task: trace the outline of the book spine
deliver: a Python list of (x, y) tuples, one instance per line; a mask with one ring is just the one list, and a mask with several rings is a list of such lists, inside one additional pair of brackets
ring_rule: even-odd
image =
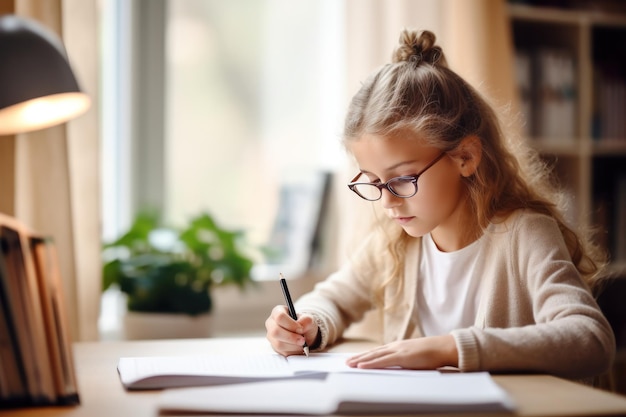
[(65, 305), (61, 295), (60, 280), (54, 247), (45, 239), (37, 237), (20, 223), (10, 217), (0, 214), (0, 314), (0, 408), (60, 404), (75, 404), (79, 402), (67, 320), (64, 314)]

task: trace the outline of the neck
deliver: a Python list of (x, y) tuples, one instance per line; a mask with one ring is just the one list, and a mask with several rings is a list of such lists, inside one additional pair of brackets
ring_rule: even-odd
[(433, 240), (440, 251), (447, 252), (451, 252), (459, 250), (469, 245), (481, 237), (485, 226), (477, 223), (476, 217), (470, 208), (469, 201), (468, 200), (462, 205), (462, 209), (456, 211), (450, 219), (445, 224), (441, 224), (434, 229), (431, 233)]

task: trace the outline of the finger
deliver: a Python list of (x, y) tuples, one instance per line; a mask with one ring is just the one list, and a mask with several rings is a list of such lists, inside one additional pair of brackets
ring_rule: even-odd
[(318, 324), (313, 317), (304, 315), (299, 321), (303, 327), (303, 331), (302, 335), (304, 336), (307, 343), (309, 347), (315, 345), (321, 343), (321, 339), (318, 340), (318, 333), (320, 338), (321, 336)]
[(292, 318), (289, 314), (288, 308), (283, 305), (279, 305), (274, 307), (272, 311), (272, 317), (277, 324), (279, 326), (292, 332), (301, 334), (304, 332), (301, 324), (297, 321)]
[(313, 337), (317, 335), (318, 330), (318, 326), (316, 322), (313, 317), (308, 315), (304, 314), (299, 317), (297, 322), (299, 323), (302, 329), (302, 334), (309, 337), (313, 336)]
[(281, 326), (276, 324), (272, 319), (268, 319), (269, 323), (266, 324), (267, 332), (268, 339), (282, 343), (297, 345), (301, 347), (304, 343), (305, 339), (303, 335), (291, 331)]
[[(275, 351), (284, 355), (302, 352), (302, 347), (305, 341), (305, 339), (303, 335), (296, 333), (284, 327), (276, 321), (282, 321), (281, 318), (284, 312), (283, 306), (279, 306), (275, 308), (270, 317), (266, 320), (265, 325), (267, 331), (266, 336)], [(288, 317), (288, 320), (293, 323), (292, 319)]]
[(295, 354), (303, 354), (303, 350), (302, 346), (304, 342), (300, 343), (291, 343), (290, 341), (286, 342), (280, 339), (274, 338), (268, 336), (268, 339), (274, 351), (284, 356), (287, 356)]
[(355, 365), (356, 368), (363, 369), (379, 369), (397, 366), (397, 364), (392, 354), (385, 354), (387, 355), (378, 356), (358, 361)]
[(297, 322), (306, 330), (310, 330), (313, 326), (317, 327), (315, 321), (312, 316), (311, 316), (307, 314), (303, 314), (298, 316), (298, 318)]
[(393, 352), (383, 348), (379, 348), (353, 356), (346, 361), (348, 366), (358, 368), (366, 368), (370, 369), (375, 368), (383, 368), (396, 365)]
[(375, 357), (376, 356), (382, 354), (387, 350), (387, 346), (385, 344), (384, 346), (380, 346), (364, 352), (358, 353), (350, 357), (348, 360), (353, 361), (357, 361), (364, 360), (367, 358)]

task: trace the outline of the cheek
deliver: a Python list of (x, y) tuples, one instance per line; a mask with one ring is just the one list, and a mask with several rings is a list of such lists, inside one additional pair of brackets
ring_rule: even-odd
[(463, 187), (462, 183), (462, 179), (460, 175), (448, 175), (434, 176), (427, 181), (424, 181), (423, 187), (421, 184), (418, 192), (421, 196), (420, 201), (424, 204), (424, 208), (429, 212), (443, 216), (447, 215), (456, 209), (461, 199)]

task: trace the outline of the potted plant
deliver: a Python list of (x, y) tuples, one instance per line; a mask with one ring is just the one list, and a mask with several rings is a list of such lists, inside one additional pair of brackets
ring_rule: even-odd
[[(218, 285), (237, 285), (242, 289), (253, 283), (250, 274), (253, 263), (250, 248), (246, 248), (243, 233), (224, 229), (217, 224), (211, 215), (205, 212), (191, 219), (189, 223), (181, 229), (162, 227), (157, 214), (144, 212), (137, 216), (128, 231), (115, 241), (103, 246), (103, 291), (116, 284), (127, 299), (127, 312), (124, 318), (124, 330), (127, 338), (202, 337), (210, 335), (210, 314), (213, 308), (212, 289)], [(156, 327), (153, 331), (146, 320), (155, 322)], [(195, 335), (191, 329), (196, 327), (202, 330)], [(167, 322), (175, 322), (169, 327)]]

